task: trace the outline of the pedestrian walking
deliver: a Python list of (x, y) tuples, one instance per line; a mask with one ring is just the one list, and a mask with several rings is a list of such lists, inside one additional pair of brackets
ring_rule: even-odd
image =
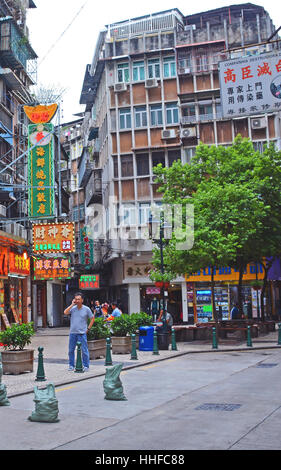
[[(86, 372), (89, 368), (89, 354), (87, 340), (87, 333), (92, 326), (95, 318), (90, 308), (84, 305), (83, 306), (84, 297), (81, 292), (77, 292), (75, 295), (71, 305), (64, 310), (64, 315), (70, 315), (70, 324), (69, 345), (69, 349), (68, 353), (69, 357), (69, 370), (74, 371), (75, 350), (77, 342), (81, 342), (82, 354), (82, 359), (84, 370)], [(89, 326), (87, 327), (89, 318), (90, 320)]]
[(122, 313), (120, 309), (118, 308), (117, 303), (118, 302), (113, 302), (111, 303), (112, 311), (111, 316), (116, 317), (118, 317), (122, 315)]

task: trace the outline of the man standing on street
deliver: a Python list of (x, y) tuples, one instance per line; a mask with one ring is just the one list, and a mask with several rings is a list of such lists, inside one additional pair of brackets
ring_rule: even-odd
[[(81, 342), (82, 355), (82, 359), (84, 371), (89, 371), (89, 354), (87, 340), (87, 332), (92, 326), (94, 322), (94, 316), (90, 308), (82, 304), (84, 300), (83, 294), (79, 292), (75, 294), (74, 298), (71, 305), (64, 310), (64, 315), (71, 315), (70, 325), (69, 344), (69, 370), (74, 372), (74, 362), (75, 350), (77, 342)], [(87, 329), (88, 319), (92, 319), (91, 320)]]
[(112, 309), (112, 313), (110, 314), (114, 317), (118, 317), (121, 316), (122, 312), (121, 311), (117, 306), (117, 302), (112, 302), (111, 305)]

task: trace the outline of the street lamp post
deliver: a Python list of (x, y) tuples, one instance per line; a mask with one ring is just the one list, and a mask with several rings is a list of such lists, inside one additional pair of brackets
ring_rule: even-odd
[[(164, 259), (163, 255), (164, 239), (164, 228), (166, 227), (164, 224), (164, 220), (163, 213), (161, 210), (160, 218), (159, 220), (155, 220), (151, 214), (149, 218), (149, 236), (153, 241), (155, 243), (159, 246), (160, 250), (160, 269), (162, 276), (164, 273)], [(163, 284), (161, 288), (161, 290), (160, 311), (161, 309), (161, 302), (162, 300), (162, 305), (163, 313), (162, 317), (163, 325), (164, 329), (166, 326), (166, 319), (165, 296), (165, 289)], [(157, 226), (157, 229), (159, 225), (159, 238), (154, 238), (155, 232), (153, 229), (153, 225)]]

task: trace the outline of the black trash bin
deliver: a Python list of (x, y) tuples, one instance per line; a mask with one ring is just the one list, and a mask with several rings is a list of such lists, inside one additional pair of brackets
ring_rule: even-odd
[(168, 350), (169, 348), (169, 331), (165, 330), (161, 330), (157, 331), (158, 349), (161, 350)]

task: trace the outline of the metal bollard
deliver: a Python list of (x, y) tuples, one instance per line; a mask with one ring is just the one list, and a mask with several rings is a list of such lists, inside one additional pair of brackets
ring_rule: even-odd
[(85, 372), (84, 371), (82, 361), (81, 344), (81, 342), (77, 342), (77, 356), (75, 370), (74, 372), (81, 373)]
[(248, 347), (252, 347), (251, 331), (251, 326), (247, 326), (247, 345)]
[(170, 329), (172, 330), (171, 343), (171, 348), (173, 351), (177, 351), (177, 346), (176, 341), (175, 332), (174, 328)]
[(214, 349), (218, 349), (217, 336), (217, 332), (215, 327), (213, 327), (212, 330), (212, 348)]
[(131, 354), (131, 360), (138, 360), (136, 348), (136, 336), (137, 335), (133, 334), (131, 336), (132, 347)]
[(112, 365), (111, 348), (111, 338), (106, 338), (106, 351), (105, 366), (110, 366)]
[(154, 330), (153, 341), (153, 355), (159, 355), (158, 346), (157, 334), (156, 330)]
[(281, 345), (281, 323), (279, 323), (278, 326), (278, 345)]
[(38, 355), (38, 364), (37, 373), (35, 381), (46, 381), (43, 362), (43, 352), (44, 348), (43, 347), (39, 347), (38, 350), (39, 354)]

